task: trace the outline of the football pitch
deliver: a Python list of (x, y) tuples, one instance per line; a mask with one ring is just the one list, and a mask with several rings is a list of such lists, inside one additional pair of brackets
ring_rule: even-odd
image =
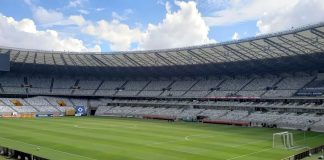
[[(26, 152), (50, 159), (61, 160), (126, 160), (231, 160), (276, 160), (281, 159), (302, 151), (302, 148), (289, 150), (281, 148), (272, 149), (272, 134), (278, 132), (287, 130), (263, 128), (253, 128), (243, 127), (185, 122), (170, 122), (155, 120), (147, 120), (127, 118), (85, 117), (62, 117), (58, 118), (16, 119), (0, 119), (0, 145)], [(305, 141), (304, 132), (296, 131), (290, 131), (294, 133), (294, 140), (296, 145), (314, 147), (324, 144), (324, 133), (307, 132)]]

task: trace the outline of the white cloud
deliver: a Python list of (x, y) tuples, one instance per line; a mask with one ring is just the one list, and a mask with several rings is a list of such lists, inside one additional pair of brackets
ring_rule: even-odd
[(112, 12), (112, 18), (116, 20), (122, 21), (127, 19), (128, 18), (124, 16), (119, 14), (116, 12)]
[(87, 15), (88, 13), (89, 15), (89, 11), (87, 10), (82, 9), (78, 10), (79, 13)]
[(32, 2), (32, 0), (24, 0), (25, 3), (30, 6), (33, 5)]
[(222, 5), (220, 5), (226, 8), (218, 10), (214, 12), (209, 16), (204, 17), (204, 18), (209, 26), (218, 26), (235, 24), (241, 22), (260, 19), (259, 18), (265, 13), (269, 13), (276, 12), (283, 10), (284, 10), (288, 7), (298, 3), (299, 0), (270, 0), (266, 1), (258, 0), (232, 0), (224, 2), (222, 0)]
[(208, 38), (209, 27), (206, 24), (198, 10), (194, 1), (185, 2), (175, 1), (175, 4), (180, 8), (178, 11), (172, 12), (169, 8), (168, 3), (166, 3), (166, 7), (167, 13), (165, 19), (157, 25), (149, 24), (147, 30), (144, 35), (144, 37), (140, 43), (139, 47), (142, 49), (155, 49), (170, 48), (187, 46), (194, 45), (198, 45), (207, 43), (216, 42), (213, 40)]
[(165, 6), (165, 2), (162, 0), (157, 0), (157, 4), (160, 5), (161, 5)]
[(96, 8), (96, 11), (100, 12), (101, 11), (105, 10), (105, 8)]
[(132, 43), (134, 43), (139, 42), (142, 36), (142, 35), (141, 31), (137, 28), (130, 28), (128, 25), (120, 23), (118, 20), (113, 20), (110, 22), (103, 20), (100, 21), (96, 22), (96, 24), (91, 24), (85, 27), (82, 31), (87, 34), (93, 36), (94, 36), (102, 40), (109, 42), (111, 51), (112, 50), (129, 50)]
[(138, 27), (132, 28), (127, 25), (120, 22), (121, 17), (115, 17), (115, 19), (110, 22), (103, 20), (99, 21), (94, 24), (91, 24), (85, 27), (82, 31), (86, 34), (97, 37), (97, 38), (108, 42), (112, 50), (129, 50), (135, 48), (131, 48), (133, 43), (139, 47), (135, 49), (157, 49), (181, 47), (193, 45), (197, 45), (215, 42), (214, 40), (208, 38), (209, 27), (205, 23), (201, 15), (198, 10), (194, 1), (186, 2), (175, 1), (175, 3), (180, 9), (172, 13), (171, 8), (169, 3), (165, 3), (165, 7), (167, 12), (165, 18), (159, 23), (157, 25), (153, 24), (148, 25), (145, 31), (141, 31)]
[[(46, 28), (48, 27), (64, 25), (80, 25), (80, 20), (83, 19), (85, 19), (81, 16), (73, 15), (69, 17), (65, 17), (63, 13), (54, 10), (48, 9), (46, 9), (40, 6), (38, 6), (32, 3), (33, 2), (29, 0), (25, 0), (25, 3), (29, 5), (32, 11), (33, 17), (33, 18), (37, 23), (39, 25)], [(83, 14), (87, 14), (84, 12), (88, 12), (85, 10), (79, 10), (79, 12), (83, 12)], [(75, 17), (79, 17), (79, 21), (76, 21)]]
[(73, 21), (73, 25), (74, 24), (81, 26), (85, 24), (86, 22), (86, 20), (82, 17), (84, 16), (78, 15), (73, 15), (69, 17), (69, 19), (72, 23)]
[(224, 8), (230, 7), (228, 6), (234, 3), (234, 1), (232, 0), (196, 0), (198, 7), (199, 8), (200, 8), (206, 13), (210, 13), (210, 12), (212, 13), (216, 11), (226, 9)]
[(95, 52), (101, 51), (100, 46), (96, 45), (89, 48), (84, 45), (83, 41), (75, 38), (69, 37), (62, 38), (56, 31), (52, 30), (37, 30), (36, 26), (33, 20), (29, 19), (25, 19), (18, 21), (11, 17), (7, 17), (0, 14), (0, 45), (5, 46), (12, 47), (25, 48), (46, 50), (69, 51), (85, 52), (92, 51), (97, 51)]
[(60, 12), (59, 12), (52, 10), (46, 10), (45, 8), (37, 6), (32, 8), (33, 14), (34, 19), (39, 23), (43, 25), (51, 26), (52, 25), (59, 25), (66, 24), (67, 22), (65, 19), (64, 15)]
[(171, 11), (171, 6), (168, 0), (165, 4), (165, 8), (168, 14), (169, 13), (170, 15)]
[(240, 37), (238, 33), (236, 32), (235, 32), (232, 37), (232, 40), (238, 40)]
[(263, 33), (261, 34), (267, 33), (290, 29), (293, 27), (315, 23), (322, 22), (324, 21), (324, 15), (323, 17), (324, 9), (324, 1), (322, 0), (309, 0), (307, 1), (303, 0), (299, 0), (298, 2), (290, 4), (290, 5), (282, 9), (275, 12), (270, 12), (264, 13), (261, 17), (257, 22), (257, 26), (259, 30), (259, 33)]
[(256, 25), (259, 29), (258, 34), (262, 33), (267, 33), (290, 29), (290, 28), (313, 23), (324, 21), (324, 0), (273, 0), (269, 1), (255, 0), (232, 0), (228, 1), (208, 0), (208, 3), (221, 3), (222, 9), (219, 9), (208, 16), (204, 17), (206, 23), (210, 26), (220, 26), (237, 24), (237, 23), (249, 21), (256, 21)]
[(133, 12), (133, 10), (131, 9), (125, 9), (122, 14), (118, 14), (117, 12), (112, 12), (112, 18), (115, 20), (123, 21), (128, 19), (128, 18)]
[(70, 0), (68, 6), (68, 7), (75, 8), (73, 7), (78, 7), (82, 6), (85, 1), (88, 1), (86, 0)]
[(33, 16), (37, 23), (38, 24), (45, 28), (55, 26), (77, 25), (80, 25), (78, 26), (85, 24), (85, 20), (82, 15), (72, 15), (68, 17), (64, 17), (63, 13), (51, 10), (47, 10), (42, 7), (38, 7), (33, 9)]

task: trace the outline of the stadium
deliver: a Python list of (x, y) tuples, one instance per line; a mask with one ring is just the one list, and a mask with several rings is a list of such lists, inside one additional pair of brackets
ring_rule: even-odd
[(0, 154), (10, 159), (38, 160), (47, 159), (71, 160), (76, 159), (171, 159), (204, 159), (243, 160), (301, 159), (313, 154), (321, 154), (324, 148), (324, 22), (286, 31), (239, 40), (191, 47), (158, 50), (111, 52), (107, 54), (89, 53), (84, 54), (49, 51), (4, 47), (0, 48), (0, 131)]

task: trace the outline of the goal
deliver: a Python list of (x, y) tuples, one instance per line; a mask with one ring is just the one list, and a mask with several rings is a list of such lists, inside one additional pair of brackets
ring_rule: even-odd
[(293, 134), (287, 131), (286, 132), (282, 132), (274, 133), (273, 136), (273, 148), (281, 148), (292, 149), (294, 146), (294, 141)]

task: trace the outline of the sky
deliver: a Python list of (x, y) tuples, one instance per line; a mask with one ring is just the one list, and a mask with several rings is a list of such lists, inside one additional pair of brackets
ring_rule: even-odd
[(324, 0), (188, 0), (111, 0), (1, 0), (0, 11), (0, 46), (55, 51), (78, 52), (107, 52), (163, 49), (232, 41), (290, 29), (315, 23), (324, 22)]

